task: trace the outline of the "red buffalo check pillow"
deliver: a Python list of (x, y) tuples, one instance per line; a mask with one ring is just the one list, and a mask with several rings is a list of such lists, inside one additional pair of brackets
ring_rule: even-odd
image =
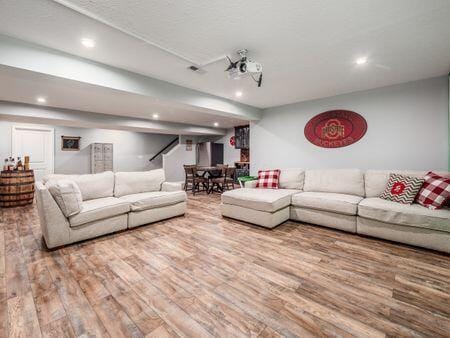
[(410, 176), (406, 176), (397, 174), (390, 174), (388, 183), (383, 193), (379, 196), (380, 198), (404, 204), (412, 204), (423, 183), (424, 183), (424, 179)]
[(256, 186), (256, 188), (260, 188), (277, 189), (279, 188), (279, 183), (280, 171), (281, 170), (278, 169), (274, 170), (259, 170), (258, 173), (258, 180)]
[(438, 209), (443, 207), (450, 198), (450, 178), (446, 178), (436, 174), (432, 172), (428, 172), (424, 177), (425, 181), (422, 186), (416, 198), (416, 202), (430, 209)]

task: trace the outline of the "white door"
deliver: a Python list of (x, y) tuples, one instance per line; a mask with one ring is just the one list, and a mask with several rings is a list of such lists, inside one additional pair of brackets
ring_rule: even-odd
[(21, 126), (12, 126), (12, 157), (21, 157), (24, 162), (24, 156), (30, 156), (30, 169), (34, 170), (36, 182), (40, 180), (46, 175), (54, 172), (54, 132), (53, 128)]

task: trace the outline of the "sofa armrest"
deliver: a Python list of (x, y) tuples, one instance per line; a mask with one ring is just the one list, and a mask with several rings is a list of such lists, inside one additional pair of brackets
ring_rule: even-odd
[(177, 191), (184, 190), (184, 182), (163, 182), (161, 187), (161, 191), (165, 191), (168, 192), (173, 191)]
[(41, 230), (47, 246), (49, 248), (54, 248), (69, 243), (70, 231), (70, 224), (68, 220), (64, 215), (49, 191), (41, 182), (36, 182), (36, 199), (38, 212), (40, 220)]
[(256, 188), (257, 180), (251, 180), (253, 181), (249, 181), (245, 182), (244, 187), (247, 188)]

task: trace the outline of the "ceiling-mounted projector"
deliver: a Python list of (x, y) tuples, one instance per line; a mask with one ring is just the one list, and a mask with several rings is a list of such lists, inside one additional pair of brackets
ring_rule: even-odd
[(251, 76), (257, 83), (259, 88), (261, 87), (262, 81), (262, 67), (261, 63), (256, 62), (247, 57), (248, 50), (244, 49), (237, 52), (238, 55), (240, 55), (240, 59), (234, 62), (227, 56), (228, 62), (229, 60), (229, 65), (225, 71), (228, 72), (228, 76), (233, 79), (239, 79), (244, 77)]

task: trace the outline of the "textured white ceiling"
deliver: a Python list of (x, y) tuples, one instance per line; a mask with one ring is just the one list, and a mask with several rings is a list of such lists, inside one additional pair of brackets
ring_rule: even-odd
[[(259, 107), (267, 107), (366, 89), (445, 74), (450, 68), (450, 0), (282, 0), (278, 1), (260, 0), (186, 0), (182, 1), (136, 0), (57, 0), (85, 14), (49, 0), (0, 1), (0, 33), (6, 34), (105, 63), (234, 100), (235, 90), (241, 90), (245, 93), (239, 101)], [(227, 63), (223, 61), (206, 66), (206, 75), (199, 75), (185, 70), (189, 63), (167, 52), (175, 53), (200, 65), (244, 47), (248, 48), (252, 56), (264, 65), (264, 84), (260, 89), (249, 79), (238, 81), (228, 80), (223, 71)], [(87, 51), (78, 42), (83, 36), (93, 37), (97, 42), (96, 48)], [(357, 56), (367, 56), (370, 63), (358, 68), (352, 63)]]

